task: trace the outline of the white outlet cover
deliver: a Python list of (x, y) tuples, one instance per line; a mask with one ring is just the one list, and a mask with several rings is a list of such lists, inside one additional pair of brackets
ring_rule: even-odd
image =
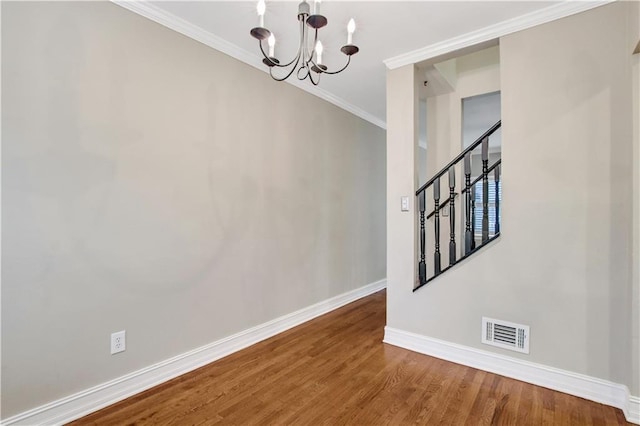
[(126, 347), (126, 331), (125, 330), (117, 332), (111, 334), (111, 355), (125, 351)]

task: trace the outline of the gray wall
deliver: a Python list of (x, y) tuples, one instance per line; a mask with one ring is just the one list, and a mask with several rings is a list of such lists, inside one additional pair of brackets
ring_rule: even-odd
[[(502, 39), (504, 141), (503, 149), (505, 214), (504, 233), (514, 235), (504, 242), (505, 250), (517, 251), (521, 259), (512, 265), (519, 269), (518, 279), (532, 286), (519, 294), (518, 299), (531, 301), (535, 309), (526, 314), (537, 326), (532, 332), (531, 344), (540, 339), (536, 357), (549, 364), (628, 385), (633, 395), (640, 394), (633, 372), (640, 360), (632, 360), (631, 339), (632, 285), (632, 206), (635, 195), (632, 190), (633, 150), (632, 128), (639, 117), (632, 114), (632, 85), (630, 41), (638, 37), (631, 24), (638, 21), (637, 2), (622, 2), (606, 6)], [(524, 198), (507, 201), (522, 188), (530, 188)], [(524, 259), (534, 260), (530, 266), (524, 266)]]
[[(500, 57), (499, 46), (493, 46), (452, 60), (456, 65), (453, 70), (455, 84), (451, 92), (427, 98), (427, 145), (429, 153), (427, 167), (429, 178), (447, 164), (453, 158), (461, 152), (464, 145), (464, 137), (463, 100), (500, 91)], [(497, 121), (497, 119), (488, 125), (480, 125), (475, 129), (472, 142)], [(501, 144), (497, 131), (490, 139), (490, 145), (494, 147)], [(439, 59), (433, 59), (427, 62), (437, 62)], [(498, 110), (498, 119), (501, 114)]]
[[(632, 375), (633, 389), (640, 389), (640, 119), (636, 119), (640, 116), (640, 53), (635, 53), (632, 58), (632, 76), (633, 82), (632, 86), (633, 100), (632, 116), (636, 117), (633, 130), (634, 152), (633, 159), (634, 163), (633, 178), (634, 183), (632, 191), (634, 195), (633, 214), (633, 226), (632, 285), (633, 289), (632, 294), (632, 360), (636, 361)], [(630, 43), (640, 45), (640, 5), (636, 9), (636, 17), (635, 26), (632, 26), (631, 31), (636, 33), (637, 42), (631, 38)]]
[[(631, 136), (639, 118), (632, 115), (633, 89), (631, 45), (637, 42), (638, 2), (618, 2), (504, 37), (500, 41), (503, 136), (503, 209), (501, 239), (415, 293), (416, 216), (399, 212), (395, 199), (414, 190), (416, 170), (411, 169), (415, 156), (410, 137), (414, 124), (406, 110), (411, 107), (415, 74), (409, 66), (391, 71), (388, 75), (388, 271), (388, 323), (391, 327), (625, 384), (635, 396), (640, 394), (637, 381), (639, 360), (631, 346), (634, 330), (632, 325), (638, 282), (632, 279), (633, 262), (632, 243), (634, 199), (640, 196), (632, 187), (634, 172), (640, 164), (631, 156), (639, 141)], [(480, 344), (481, 316), (531, 325), (531, 352), (529, 356)]]
[[(84, 2), (2, 3), (2, 418), (103, 382), (385, 277), (385, 131), (288, 84), (273, 82), (268, 75), (110, 3)], [(127, 352), (109, 355), (109, 333), (127, 329)]]

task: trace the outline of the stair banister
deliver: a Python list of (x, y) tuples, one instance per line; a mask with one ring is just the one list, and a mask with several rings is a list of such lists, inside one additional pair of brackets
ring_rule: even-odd
[[(414, 291), (421, 287), (461, 261), (467, 258), (499, 236), (500, 230), (499, 210), (500, 160), (489, 166), (489, 137), (502, 126), (499, 120), (416, 191), (419, 209), (419, 238), (420, 252), (418, 264), (418, 272), (419, 282)], [(440, 212), (448, 205), (449, 219), (449, 236), (448, 265), (443, 268), (441, 259), (440, 240)], [(427, 278), (426, 245), (426, 221), (433, 217), (434, 235), (433, 275)], [(482, 220), (481, 239), (476, 247), (475, 224), (475, 194), (476, 184), (482, 180)], [(464, 229), (462, 255), (458, 257), (458, 249), (456, 233), (456, 218), (455, 199), (457, 195), (464, 195), (461, 200), (464, 204), (463, 212), (464, 216), (460, 230)], [(489, 173), (493, 173), (494, 184), (493, 188), (496, 194), (494, 232), (492, 237), (490, 233), (489, 199)], [(472, 181), (471, 152), (481, 144), (482, 173)], [(455, 166), (463, 160), (464, 185), (458, 194), (456, 190)], [(448, 198), (441, 202), (441, 178), (448, 173)], [(426, 193), (429, 187), (433, 187), (432, 191), (434, 210), (426, 215), (427, 200)]]
[(487, 138), (493, 134), (497, 130), (501, 127), (501, 121), (498, 121), (481, 136), (474, 142), (457, 156), (437, 173), (428, 181), (423, 185), (415, 192), (417, 196), (419, 192), (423, 191), (433, 183), (436, 179), (440, 177), (448, 171), (450, 167), (456, 164), (468, 153), (474, 150), (477, 146), (481, 144), (483, 139)]

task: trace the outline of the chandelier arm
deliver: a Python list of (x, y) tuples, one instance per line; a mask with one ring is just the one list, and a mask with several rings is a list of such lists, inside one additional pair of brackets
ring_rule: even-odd
[(291, 70), (285, 77), (281, 78), (276, 78), (273, 74), (273, 67), (269, 67), (270, 75), (275, 81), (283, 81), (290, 77), (296, 69), (298, 65), (300, 57), (300, 55), (298, 55), (297, 59), (294, 66), (291, 69)]
[(305, 45), (304, 47), (309, 58), (306, 62), (307, 66), (310, 63), (317, 66), (317, 65), (313, 59), (313, 53), (314, 53), (318, 38), (318, 29), (315, 29), (315, 33), (314, 38), (313, 47), (310, 52), (308, 48), (308, 43), (304, 43)]
[(262, 41), (260, 39), (259, 43), (261, 51), (265, 59), (266, 59), (275, 67), (283, 68), (287, 67), (295, 62), (299, 57), (300, 51), (298, 51), (298, 56), (294, 57), (292, 61), (286, 64), (276, 64), (276, 63), (271, 61), (271, 60), (265, 52), (262, 45)]
[(304, 19), (300, 21), (301, 26), (300, 37), (300, 44), (299, 48), (302, 53), (302, 57), (303, 63), (305, 66), (308, 64), (308, 60), (306, 60), (306, 56), (310, 55), (308, 49), (306, 45), (307, 37), (306, 35), (308, 30), (307, 30)]
[(348, 56), (348, 60), (346, 64), (340, 69), (336, 71), (323, 71), (323, 74), (331, 74), (329, 75), (337, 74), (343, 71), (347, 68), (350, 63), (350, 60), (351, 56)]
[(313, 73), (308, 73), (308, 76), (313, 85), (316, 86), (319, 84), (321, 75), (319, 74), (318, 73), (318, 77), (317, 81), (314, 81), (312, 74)]
[[(308, 68), (303, 63), (297, 71), (296, 76), (301, 82), (307, 78), (310, 78), (311, 73), (310, 72)], [(301, 70), (303, 73), (303, 77), (300, 76)]]

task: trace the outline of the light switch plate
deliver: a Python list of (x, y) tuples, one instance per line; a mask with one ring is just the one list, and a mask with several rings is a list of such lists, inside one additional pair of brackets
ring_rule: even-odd
[(402, 196), (401, 199), (401, 211), (409, 211), (409, 197), (407, 196)]

